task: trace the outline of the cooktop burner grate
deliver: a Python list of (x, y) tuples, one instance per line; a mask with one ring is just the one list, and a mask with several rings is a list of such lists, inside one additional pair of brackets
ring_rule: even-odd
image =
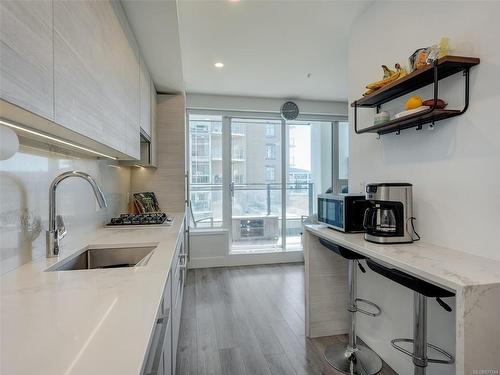
[(131, 214), (122, 214), (118, 217), (112, 218), (108, 226), (133, 225), (155, 225), (167, 223), (171, 222), (174, 219), (170, 217), (165, 213), (160, 213)]

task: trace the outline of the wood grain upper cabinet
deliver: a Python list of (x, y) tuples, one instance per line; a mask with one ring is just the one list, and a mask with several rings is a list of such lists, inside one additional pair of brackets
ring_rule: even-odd
[[(120, 4), (112, 1), (65, 1), (54, 1), (54, 82), (55, 122), (120, 151), (134, 158), (139, 158), (139, 130), (138, 126), (139, 112), (139, 54)], [(132, 139), (136, 142), (131, 145)]]
[(53, 102), (53, 87), (52, 8), (52, 1), (45, 0), (37, 1), (1, 1), (0, 4), (0, 98), (50, 120), (54, 119)]
[(151, 85), (149, 73), (144, 61), (141, 56), (140, 63), (140, 126), (147, 135), (150, 136), (152, 135), (151, 128)]
[(150, 163), (152, 166), (157, 167), (158, 163), (158, 140), (157, 136), (158, 132), (157, 125), (157, 94), (156, 89), (152, 80), (151, 79), (150, 87), (151, 85), (150, 95), (151, 93), (150, 100), (151, 104), (150, 109), (150, 117), (151, 131), (150, 156), (151, 154)]
[(122, 53), (122, 63), (120, 72), (120, 76), (123, 84), (122, 88), (125, 100), (122, 101), (122, 109), (126, 115), (126, 153), (137, 158), (140, 156), (140, 54), (138, 46), (123, 9), (119, 2), (115, 1), (113, 4), (114, 8), (127, 42), (122, 44), (123, 49)]

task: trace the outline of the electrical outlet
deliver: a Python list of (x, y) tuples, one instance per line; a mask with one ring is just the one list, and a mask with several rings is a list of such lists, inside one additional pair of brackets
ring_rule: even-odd
[(359, 185), (359, 190), (360, 188), (359, 192), (361, 193), (365, 193), (366, 186), (366, 182), (365, 181), (361, 181)]

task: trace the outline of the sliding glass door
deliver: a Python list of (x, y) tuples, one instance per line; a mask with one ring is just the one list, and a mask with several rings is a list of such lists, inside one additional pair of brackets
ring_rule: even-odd
[(301, 250), (301, 234), (303, 221), (316, 212), (317, 195), (325, 191), (332, 186), (332, 149), (331, 145), (332, 133), (332, 123), (316, 121), (287, 121), (286, 126), (286, 138), (287, 142), (286, 153), (286, 213), (286, 250)]
[(333, 121), (285, 121), (275, 115), (264, 116), (240, 114), (236, 115), (222, 113), (218, 115), (189, 114), (189, 196), (193, 230), (224, 230), (229, 233), (230, 252), (242, 254), (283, 251), (302, 251), (301, 242), (302, 222), (317, 212), (317, 195), (333, 187), (339, 192), (347, 187), (347, 166), (348, 160), (347, 139), (348, 131), (347, 124)]
[(192, 229), (206, 229), (221, 228), (223, 225), (223, 182), (222, 178), (223, 174), (222, 155), (222, 116), (212, 115), (190, 115), (188, 128), (189, 138), (189, 152), (188, 156), (189, 162), (189, 204)]
[(283, 194), (282, 183), (283, 174), (282, 139), (282, 121), (271, 119), (230, 118), (231, 138), (231, 228), (232, 248), (233, 252), (281, 251), (283, 247), (283, 212), (282, 198)]

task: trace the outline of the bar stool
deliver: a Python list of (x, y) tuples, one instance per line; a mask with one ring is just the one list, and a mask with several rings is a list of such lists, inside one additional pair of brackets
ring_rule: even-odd
[[(441, 298), (454, 296), (455, 294), (442, 288), (399, 270), (384, 266), (369, 259), (367, 263), (370, 269), (379, 274), (414, 291), (413, 337), (413, 339), (399, 338), (391, 340), (391, 343), (394, 348), (407, 355), (412, 357), (414, 366), (414, 375), (425, 375), (428, 363), (451, 364), (454, 362), (453, 356), (440, 348), (427, 342), (427, 297), (436, 298), (437, 302), (448, 312), (452, 311), (451, 307), (441, 300)], [(445, 359), (436, 359), (427, 357), (427, 349), (430, 348), (441, 354)], [(398, 344), (403, 342), (413, 344), (413, 353)]]
[[(366, 271), (358, 260), (367, 259), (362, 255), (342, 247), (336, 244), (321, 238), (319, 240), (322, 245), (339, 255), (348, 260), (348, 302), (347, 309), (349, 313), (350, 326), (348, 334), (349, 340), (347, 345), (340, 343), (331, 345), (326, 348), (324, 355), (327, 362), (337, 370), (345, 374), (357, 374), (370, 375), (378, 373), (382, 367), (382, 360), (375, 352), (366, 346), (361, 344), (357, 344), (356, 329), (356, 311), (374, 317), (380, 315), (381, 311), (377, 305), (364, 299), (357, 298), (356, 293), (356, 288), (357, 266), (364, 274)], [(357, 303), (365, 303), (377, 309), (375, 313), (359, 308)]]

